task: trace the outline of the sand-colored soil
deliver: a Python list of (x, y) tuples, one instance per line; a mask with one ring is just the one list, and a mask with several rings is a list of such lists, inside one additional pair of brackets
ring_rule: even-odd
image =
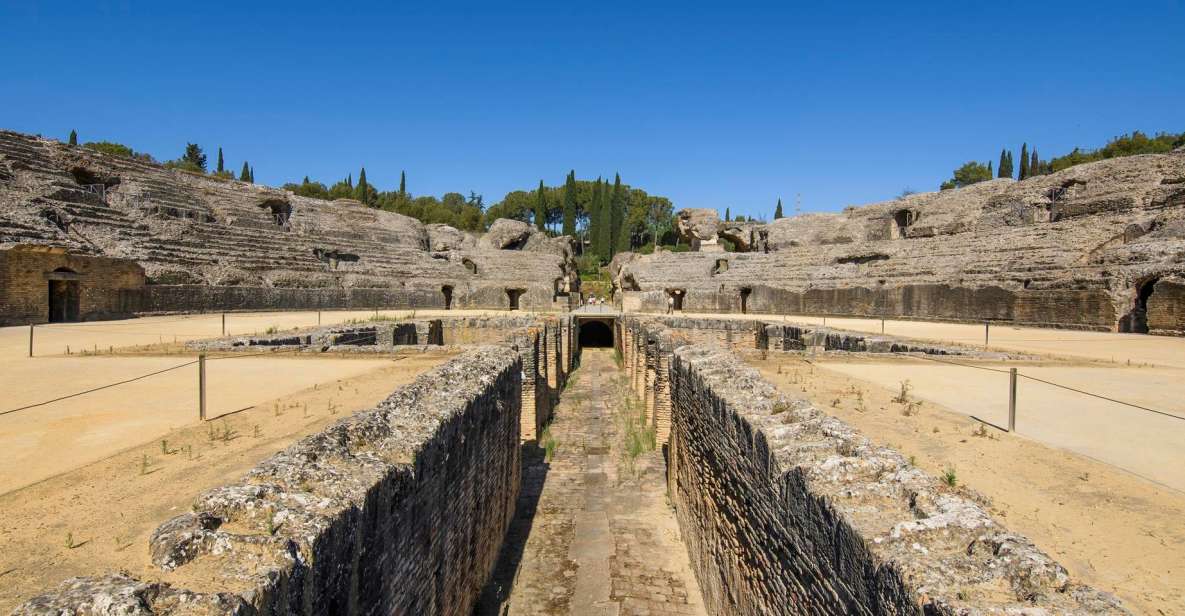
[[(235, 480), (264, 457), (348, 414), (374, 406), (399, 386), (451, 356), (443, 351), (380, 359), (238, 359), (221, 362), (218, 381), (238, 394), (223, 394), (219, 409), (251, 404), (256, 407), (204, 424), (196, 424), (190, 412), (176, 412), (166, 391), (140, 398), (127, 396), (122, 407), (90, 400), (92, 406), (107, 410), (85, 413), (85, 404), (70, 412), (47, 407), (20, 418), (17, 430), (7, 424), (0, 432), (0, 456), (10, 457), (11, 445), (27, 432), (35, 432), (33, 449), (22, 448), (19, 461), (4, 460), (2, 471), (6, 484), (24, 483), (30, 469), (69, 468), (72, 462), (56, 462), (55, 458), (82, 460), (105, 454), (104, 458), (0, 496), (0, 612), (6, 612), (24, 600), (70, 576), (104, 573), (123, 569), (149, 580), (162, 576), (148, 561), (147, 537), (161, 522), (187, 509), (200, 491)], [(128, 361), (177, 362), (177, 358), (95, 358), (64, 358), (54, 367), (82, 378), (93, 378), (96, 371), (126, 370)], [(49, 383), (54, 372), (46, 372), (44, 387), (50, 392), (65, 386)], [(30, 372), (17, 381), (5, 380), (6, 387), (36, 375)], [(55, 437), (55, 429), (71, 435), (66, 440)], [(155, 402), (165, 405), (159, 413), (153, 411)]]
[[(75, 354), (85, 350), (104, 351), (113, 348), (187, 341), (222, 336), (222, 314), (218, 313), (188, 315), (173, 315), (122, 320), (38, 325), (34, 329), (34, 356), (65, 355), (68, 349)], [(263, 333), (272, 327), (281, 330), (318, 326), (318, 313), (314, 311), (287, 312), (266, 312), (226, 313), (226, 330), (228, 335)], [(29, 328), (25, 326), (0, 328), (0, 361), (23, 358), (28, 355)], [(324, 311), (320, 313), (320, 324), (327, 325), (372, 318), (376, 313), (372, 311)], [(481, 310), (419, 310), (413, 312), (416, 318), (438, 316), (475, 316), (493, 313)], [(411, 310), (383, 310), (377, 313), (384, 317), (408, 317), (414, 315)]]
[[(989, 348), (1038, 354), (1074, 357), (1123, 363), (1148, 364), (1185, 368), (1185, 338), (1102, 332), (1014, 327), (1001, 325), (991, 325), (989, 332)], [(885, 320), (885, 334), (910, 338), (982, 346), (984, 341), (984, 325), (901, 320)], [(872, 333), (881, 333), (881, 320), (838, 317), (826, 317), (826, 326)], [(797, 315), (720, 315), (687, 313), (688, 317), (788, 320), (792, 322), (811, 324), (823, 324), (823, 317)]]
[[(1185, 615), (1185, 494), (1139, 478), (1120, 468), (1027, 438), (987, 428), (969, 418), (963, 404), (972, 398), (979, 385), (968, 369), (950, 367), (958, 373), (916, 365), (916, 359), (896, 369), (879, 360), (867, 366), (858, 359), (815, 366), (799, 356), (781, 355), (751, 360), (767, 379), (789, 394), (804, 397), (864, 432), (869, 438), (902, 451), (920, 467), (936, 475), (953, 468), (958, 482), (990, 498), (992, 513), (1007, 527), (1026, 535), (1065, 566), (1076, 579), (1116, 594), (1136, 613)], [(1108, 417), (1103, 413), (1104, 422), (1095, 429), (1094, 444), (1116, 441), (1118, 446), (1107, 451), (1163, 449), (1163, 443), (1128, 435), (1130, 416)], [(1085, 422), (1072, 403), (1050, 399), (1046, 419), (1038, 423), (1035, 409), (1021, 410), (1021, 429), (1050, 430), (1062, 423), (1055, 414)], [(1081, 366), (1040, 368), (1055, 378), (1099, 381), (1146, 378), (1153, 384), (1159, 373), (1086, 372)], [(902, 413), (905, 405), (895, 402), (902, 368), (919, 386), (910, 397), (921, 401), (908, 416)], [(1180, 461), (1179, 438), (1177, 452), (1154, 452)], [(951, 404), (949, 408), (924, 399), (929, 395)], [(855, 378), (849, 374), (867, 374), (879, 383)], [(1041, 394), (1030, 390), (1024, 394), (1036, 402)], [(1073, 438), (1089, 437), (1089, 430), (1082, 429)]]
[[(1106, 462), (1185, 493), (1185, 420), (1167, 417), (1020, 377), (1017, 389), (1017, 434)], [(908, 381), (915, 395), (965, 415), (972, 415), (998, 426), (1007, 427), (1009, 375), (926, 361), (903, 359), (899, 361), (818, 361), (821, 366), (897, 391), (903, 381)], [(1097, 364), (1082, 366), (1051, 366), (994, 363), (977, 365), (999, 369), (1016, 366), (1019, 373), (1175, 414), (1185, 419), (1185, 400), (1181, 394), (1185, 371), (1171, 368), (1143, 368)]]

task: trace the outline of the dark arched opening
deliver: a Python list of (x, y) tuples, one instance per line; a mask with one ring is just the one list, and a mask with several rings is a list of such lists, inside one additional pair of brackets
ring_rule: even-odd
[(747, 314), (748, 308), (748, 301), (750, 296), (752, 292), (752, 288), (742, 288), (740, 291), (740, 308), (742, 314)]
[(513, 311), (514, 310), (520, 310), (520, 299), (525, 290), (521, 289), (506, 289), (506, 293), (508, 298), (508, 309)]
[(896, 238), (902, 238), (906, 237), (907, 229), (914, 223), (916, 219), (915, 213), (911, 210), (907, 209), (903, 209), (894, 212), (893, 219), (896, 232), (895, 235)]
[(452, 306), (453, 294), (453, 286), (444, 285), (441, 290), (444, 298), (444, 306), (445, 310), (450, 310)]
[(1137, 333), (1149, 333), (1147, 318), (1147, 309), (1149, 300), (1153, 294), (1159, 278), (1150, 278), (1137, 285), (1136, 297), (1131, 311), (1120, 320), (1119, 327), (1120, 332)]
[(587, 348), (591, 347), (602, 348), (612, 347), (614, 343), (614, 336), (611, 327), (602, 321), (586, 321), (581, 323), (579, 333), (579, 344), (581, 348)]
[(59, 268), (49, 274), (48, 289), (48, 319), (50, 323), (69, 322), (75, 322), (80, 320), (80, 291), (79, 274), (67, 268)]

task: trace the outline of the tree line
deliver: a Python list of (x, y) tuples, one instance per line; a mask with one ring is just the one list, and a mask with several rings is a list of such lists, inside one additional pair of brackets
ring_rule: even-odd
[(1063, 170), (1081, 164), (1119, 157), (1143, 154), (1166, 153), (1185, 145), (1185, 133), (1158, 133), (1151, 137), (1139, 131), (1114, 138), (1098, 150), (1083, 150), (1077, 147), (1069, 154), (1043, 161), (1035, 148), (1026, 143), (1021, 146), (1018, 165), (1014, 163), (1012, 152), (1006, 148), (1001, 150), (997, 171), (993, 173), (992, 162), (982, 163), (972, 160), (954, 170), (952, 178), (945, 181), (939, 186), (941, 190), (958, 188), (995, 178), (1014, 178), (1018, 181)]
[[(206, 154), (198, 144), (187, 143), (182, 155), (176, 159), (168, 160), (163, 163), (164, 167), (196, 174), (207, 175), (229, 180), (237, 179), (243, 182), (254, 183), (254, 167), (244, 160), (241, 170), (237, 178), (234, 173), (226, 169), (222, 148), (218, 148), (215, 171), (208, 171)], [(81, 143), (81, 147), (101, 153), (139, 160), (150, 163), (162, 164), (149, 154), (144, 152), (137, 152), (124, 144), (106, 141)], [(71, 129), (67, 143), (72, 146), (79, 146), (77, 131)]]

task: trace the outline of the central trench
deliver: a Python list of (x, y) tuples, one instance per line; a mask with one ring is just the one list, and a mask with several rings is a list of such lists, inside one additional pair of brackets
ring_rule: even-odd
[(641, 406), (632, 395), (612, 348), (583, 348), (579, 368), (572, 374), (554, 413), (554, 419), (537, 441), (523, 446), (522, 487), (514, 519), (504, 542), (496, 569), (474, 612), (480, 615), (559, 615), (706, 614), (666, 491), (664, 457), (642, 415)]

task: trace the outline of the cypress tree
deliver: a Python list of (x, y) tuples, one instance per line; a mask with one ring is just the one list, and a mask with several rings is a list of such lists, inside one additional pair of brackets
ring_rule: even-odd
[(565, 184), (563, 200), (563, 221), (562, 234), (568, 236), (575, 236), (576, 212), (577, 208), (576, 183), (574, 170), (571, 170), (566, 179)]
[(608, 243), (609, 255), (609, 259), (613, 256), (622, 242), (623, 229), (624, 225), (624, 196), (619, 173), (615, 175), (614, 186), (610, 201), (610, 238)]
[(781, 199), (779, 197), (777, 203), (773, 217), (774, 220), (780, 219), (784, 217)]
[(221, 147), (219, 147), (218, 152), (216, 170), (217, 173), (224, 173), (224, 165), (223, 152)]
[(1040, 160), (1036, 149), (1034, 148), (1031, 154), (1031, 158), (1029, 166), (1029, 177), (1040, 175), (1042, 174), (1041, 169)]
[(358, 183), (354, 191), (356, 199), (366, 205), (369, 200), (368, 189), (364, 165), (361, 169)]
[(988, 176), (990, 179), (993, 175), (992, 161), (989, 161), (987, 166), (988, 168)]
[(629, 251), (632, 247), (632, 235), (630, 227), (628, 225), (629, 203), (628, 192), (626, 187), (620, 185), (620, 179), (618, 175), (618, 185), (615, 189), (615, 196), (616, 204), (614, 210), (619, 219), (617, 239), (614, 249), (614, 254)]
[(1023, 143), (1020, 155), (1020, 159), (1018, 180), (1023, 180), (1030, 176), (1030, 171), (1027, 143)]
[(599, 247), (599, 236), (601, 231), (600, 204), (601, 178), (598, 177), (592, 189), (589, 205), (587, 229), (588, 233), (589, 248), (592, 253), (596, 254)]
[(239, 177), (239, 180), (245, 182), (251, 182), (251, 177), (250, 170), (247, 161), (244, 161)]
[(249, 169), (249, 180), (252, 184), (253, 183), (255, 182), (254, 173), (254, 169), (252, 165)]
[(600, 218), (600, 226), (601, 230), (598, 235), (599, 244), (598, 253), (603, 259), (608, 260), (612, 259), (613, 237), (613, 204), (607, 180), (604, 180), (600, 195), (600, 204), (599, 208)]
[(730, 210), (727, 206), (724, 217), (724, 222), (729, 222), (731, 219), (730, 214)]
[(309, 177), (306, 174), (303, 179), (303, 184), (306, 185), (310, 183)]
[(406, 189), (406, 178), (405, 171), (401, 171), (401, 174), (399, 188), (399, 194), (402, 198), (407, 196)]
[(77, 134), (75, 130), (71, 130), (68, 141), (69, 145), (74, 146), (78, 145)]
[(536, 194), (534, 212), (534, 220), (537, 229), (541, 231), (545, 230), (547, 205), (543, 180), (541, 178)]

